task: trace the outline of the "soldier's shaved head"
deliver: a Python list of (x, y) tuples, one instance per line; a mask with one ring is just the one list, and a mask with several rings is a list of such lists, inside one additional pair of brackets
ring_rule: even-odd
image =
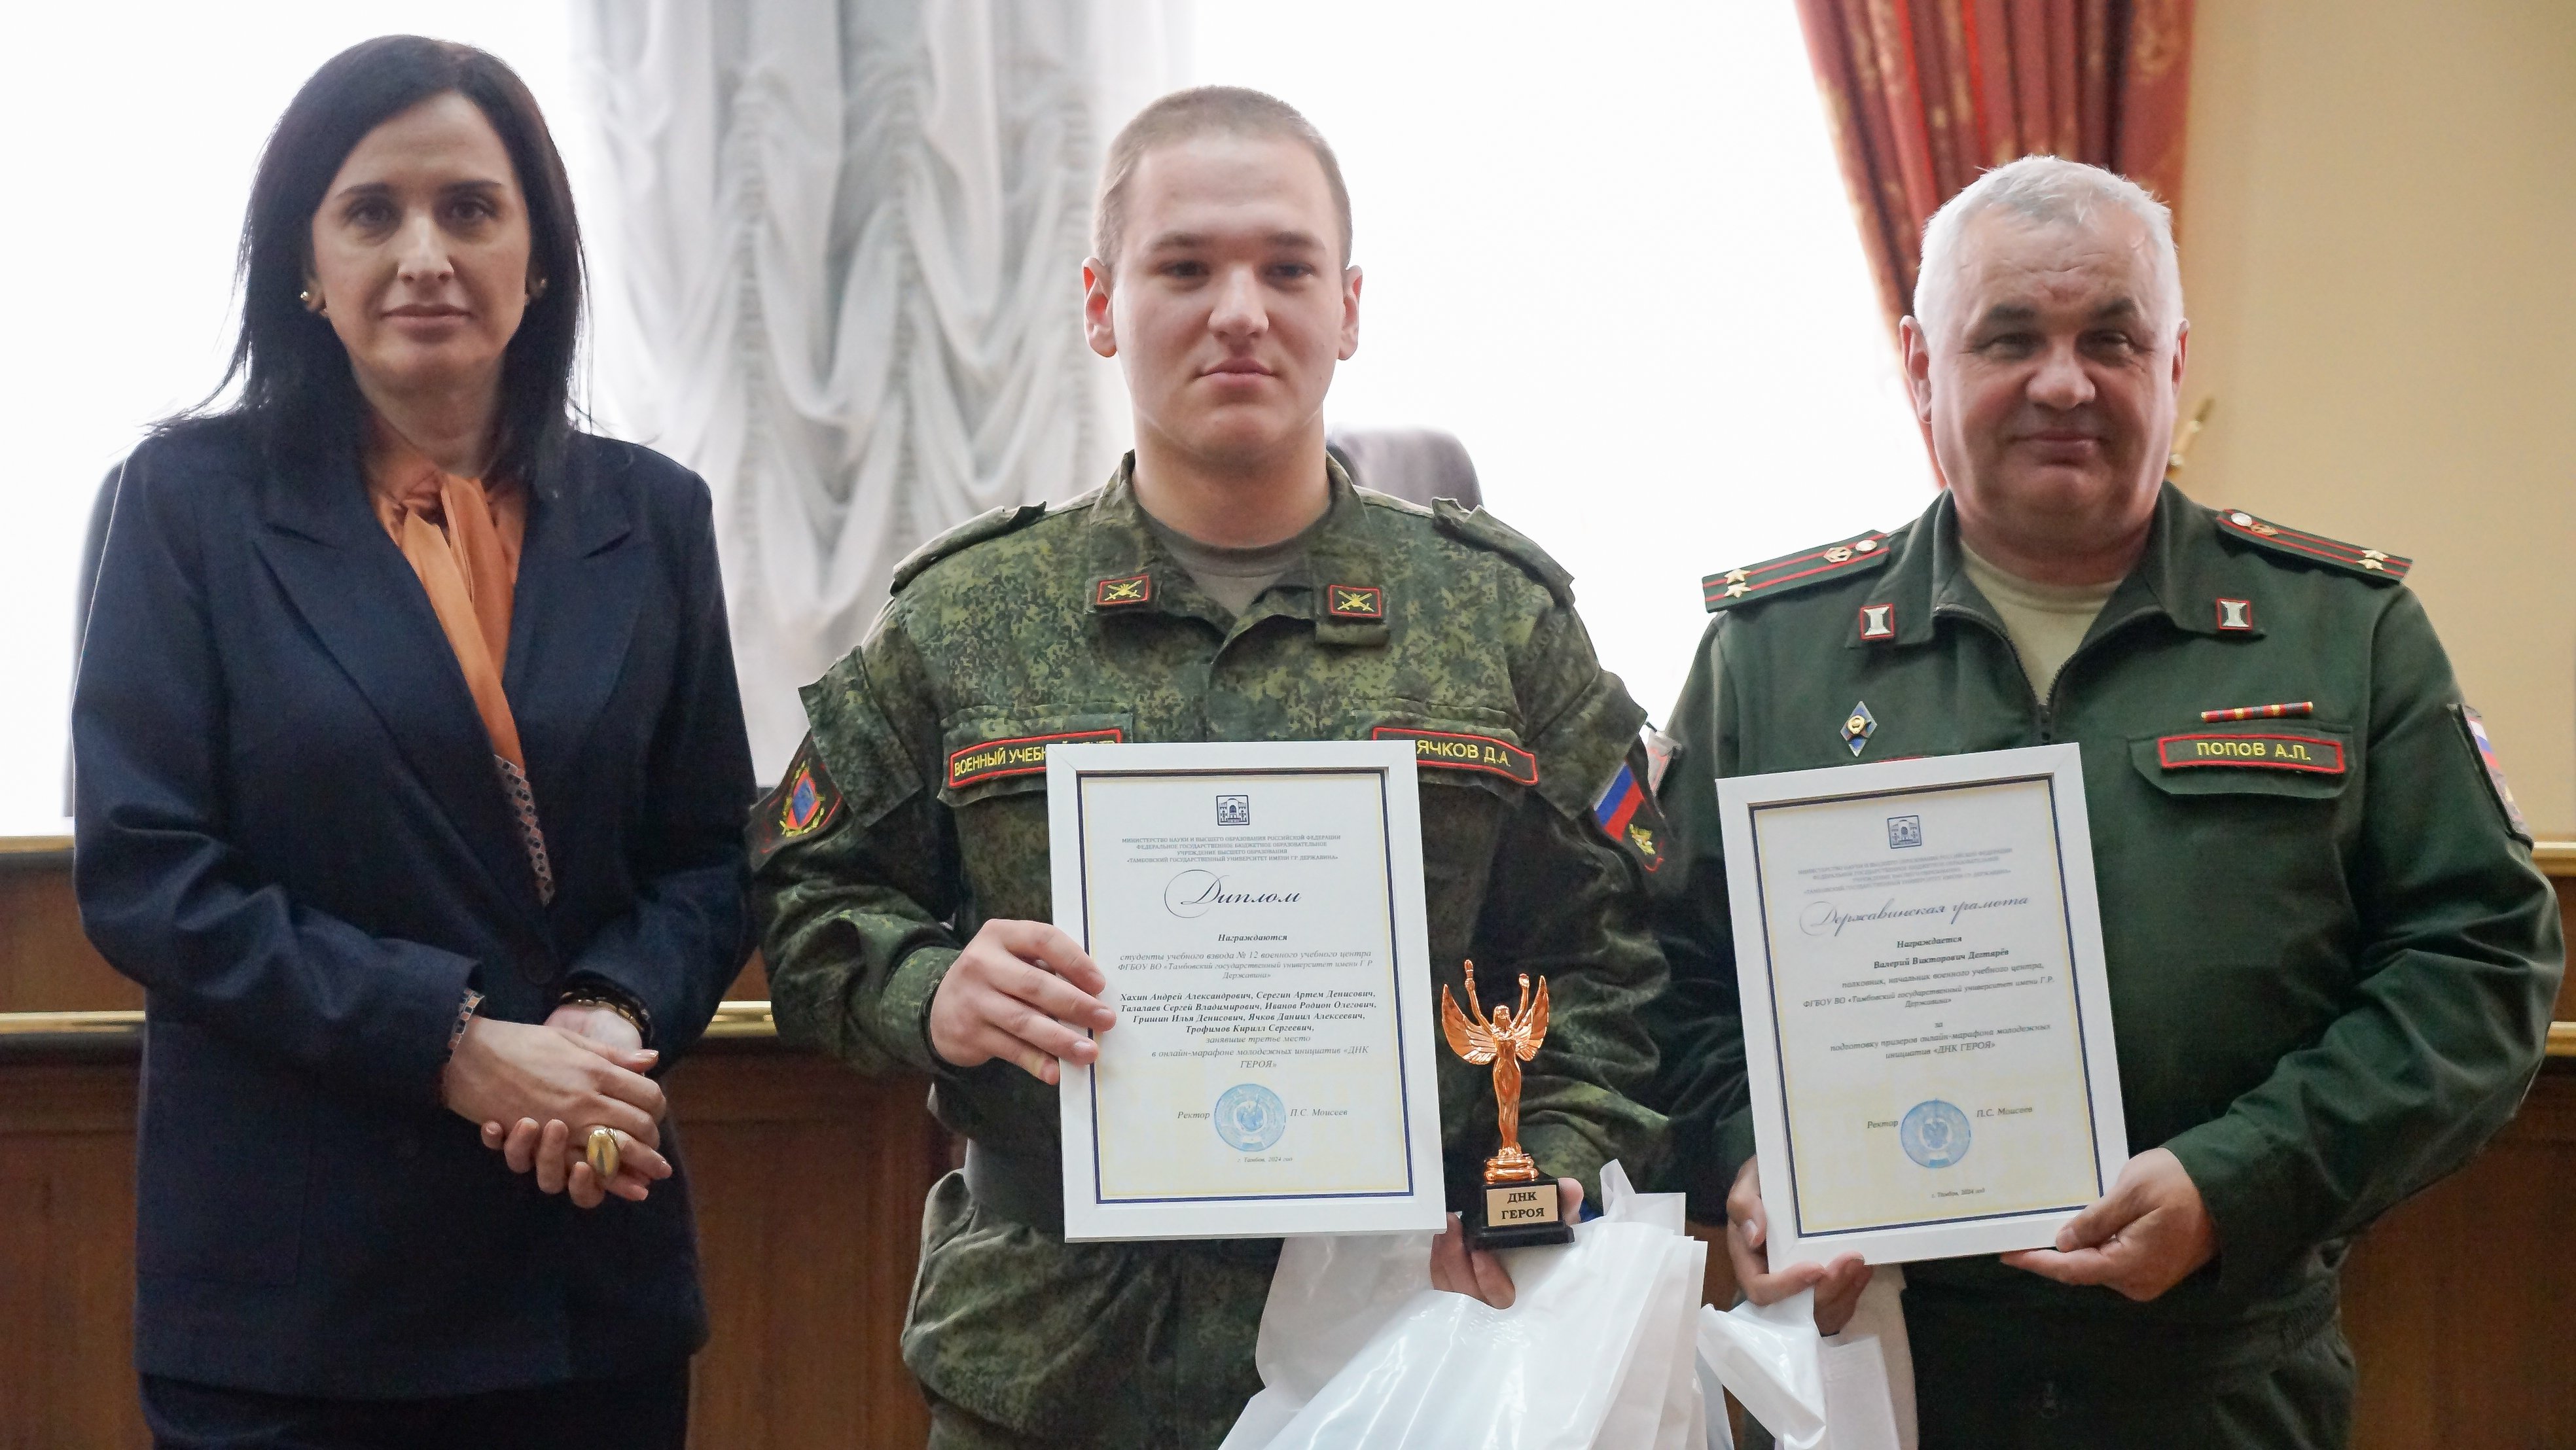
[(1352, 214), (1347, 188), (1334, 151), (1311, 122), (1289, 104), (1263, 92), (1240, 87), (1206, 86), (1171, 93), (1149, 104), (1123, 127), (1108, 147), (1096, 204), (1093, 250), (1104, 276), (1112, 275), (1125, 237), (1128, 187), (1140, 162), (1153, 149), (1209, 134), (1291, 141), (1310, 150), (1320, 167), (1333, 201), (1339, 225), (1339, 264), (1350, 264), (1353, 237)]

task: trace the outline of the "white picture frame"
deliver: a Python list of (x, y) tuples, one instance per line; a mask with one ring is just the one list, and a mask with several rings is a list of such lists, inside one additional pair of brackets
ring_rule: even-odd
[(1414, 742), (1402, 741), (1051, 745), (1047, 762), (1054, 920), (1100, 962), (1120, 1024), (1100, 1035), (1097, 1064), (1065, 1064), (1060, 1084), (1066, 1239), (1076, 1241), (1438, 1231), (1446, 1213)]
[(2058, 1227), (2105, 1192), (2129, 1158), (2079, 748), (2057, 745), (1718, 779), (1751, 1106), (1773, 1269), (1857, 1253), (1873, 1265), (2050, 1246)]

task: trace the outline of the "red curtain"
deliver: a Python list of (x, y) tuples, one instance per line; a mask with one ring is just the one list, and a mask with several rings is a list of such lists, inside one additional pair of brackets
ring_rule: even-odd
[(1796, 0), (1838, 155), (1891, 327), (1910, 310), (1923, 226), (1936, 209), (1984, 170), (2028, 154), (2053, 154), (2109, 167), (2137, 181), (2170, 205), (2180, 198), (2193, 0)]

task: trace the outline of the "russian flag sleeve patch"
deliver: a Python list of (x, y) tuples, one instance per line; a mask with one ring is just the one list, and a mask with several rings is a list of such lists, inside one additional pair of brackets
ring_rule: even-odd
[(1628, 852), (1647, 873), (1657, 872), (1663, 862), (1664, 824), (1647, 784), (1650, 774), (1643, 745), (1632, 745), (1628, 755), (1597, 799), (1592, 812), (1595, 823), (1605, 836)]
[(2474, 758), (2481, 769), (2494, 801), (2510, 834), (2528, 844), (2535, 840), (2532, 831), (2506, 779), (2499, 755), (2482, 718), (2477, 711), (2462, 703), (2452, 707)]

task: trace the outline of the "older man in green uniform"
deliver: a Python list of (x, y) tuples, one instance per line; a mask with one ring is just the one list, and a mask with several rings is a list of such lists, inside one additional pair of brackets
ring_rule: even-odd
[(2088, 166), (2040, 157), (1991, 171), (1935, 218), (1903, 351), (1948, 489), (1915, 522), (1709, 576), (1710, 626), (1678, 710), (1660, 792), (1675, 841), (1654, 886), (1673, 985), (1655, 1020), (1678, 1165), (1703, 1217), (1724, 1213), (1735, 1272), (1757, 1301), (1815, 1286), (1820, 1328), (1841, 1327), (1869, 1270), (1850, 1255), (1828, 1266), (1766, 1263), (1714, 778), (2069, 741), (2081, 746), (2132, 1159), (2109, 1192), (2038, 1252), (1906, 1266), (1923, 1447), (2342, 1446), (2348, 1434), (2354, 1364), (2337, 1325), (2337, 1271), (2351, 1237), (2403, 1198), (2457, 1167), (2512, 1114), (2538, 1065), (2564, 957), (2554, 902), (2477, 715), (2465, 703), (2399, 557), (2191, 500), (2162, 480), (2187, 337), (2166, 209), (2128, 182)]
[[(868, 641), (803, 694), (812, 730), (780, 789), (755, 816), (756, 890), (781, 1035), (860, 1065), (930, 1074), (939, 1118), (970, 1141), (966, 1166), (931, 1197), (903, 1353), (934, 1399), (934, 1446), (1214, 1446), (1259, 1385), (1251, 1354), (1278, 1241), (1066, 1244), (1061, 1227), (1058, 1064), (1095, 1060), (1092, 1032), (1113, 1026), (1100, 968), (1051, 925), (1044, 753), (1053, 741), (1416, 740), (1431, 952), (1444, 981), (1473, 957), (1489, 985), (1544, 972), (1555, 1004), (1548, 1043), (1525, 1077), (1521, 1140), (1577, 1201), (1610, 1159), (1639, 1163), (1663, 1125), (1634, 1101), (1653, 1069), (1642, 1013), (1665, 975), (1644, 920), (1641, 883), (1660, 847), (1639, 817), (1642, 713), (1596, 661), (1561, 568), (1497, 521), (1449, 503), (1430, 511), (1355, 489), (1326, 456), (1320, 406), (1335, 363), (1355, 348), (1360, 275), (1349, 263), (1348, 204), (1329, 149), (1294, 110), (1257, 93), (1212, 89), (1169, 97), (1144, 111), (1111, 146), (1086, 304), (1090, 344), (1124, 365), (1138, 446), (1104, 488), (1064, 506), (997, 512), (932, 543), (896, 571), (893, 600)], [(1444, 1058), (1439, 1093), (1452, 1201), (1461, 1201), (1498, 1134), (1488, 1074)], [(1491, 1257), (1462, 1250), (1455, 1226), (1433, 1248), (1434, 1282), (1508, 1303), (1510, 1284)]]

